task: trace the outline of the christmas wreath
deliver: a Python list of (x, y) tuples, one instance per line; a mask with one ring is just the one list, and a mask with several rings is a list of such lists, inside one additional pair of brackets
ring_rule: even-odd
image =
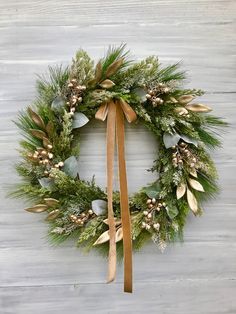
[[(78, 51), (70, 66), (49, 68), (49, 74), (37, 80), (38, 97), (31, 106), (19, 114), (16, 124), (23, 132), (25, 138), (20, 142), (22, 159), (15, 167), (22, 179), (13, 192), (14, 197), (26, 197), (32, 204), (25, 210), (32, 213), (46, 213), (46, 220), (49, 224), (49, 234), (52, 241), (57, 243), (73, 237), (78, 246), (88, 249), (95, 248), (108, 254), (109, 267), (108, 282), (115, 279), (116, 255), (124, 256), (124, 291), (132, 292), (132, 249), (138, 249), (151, 239), (162, 251), (168, 242), (181, 239), (187, 216), (191, 210), (194, 215), (202, 215), (202, 202), (218, 193), (217, 172), (208, 151), (222, 145), (216, 129), (227, 124), (221, 119), (210, 114), (211, 108), (196, 101), (196, 97), (204, 94), (201, 90), (182, 88), (181, 84), (185, 78), (184, 72), (178, 70), (179, 64), (163, 67), (156, 56), (151, 56), (139, 62), (131, 61), (123, 45), (117, 48), (111, 47), (103, 58), (95, 65), (87, 53), (83, 50)], [(157, 180), (128, 197), (124, 153), (124, 122), (127, 118), (129, 123), (137, 120), (153, 132), (158, 141), (159, 153), (150, 170), (157, 173)], [(103, 121), (107, 119), (107, 187), (106, 191), (96, 185), (94, 177), (88, 182), (80, 178), (78, 169), (79, 141), (80, 129), (95, 117)], [(120, 192), (113, 191), (113, 160), (115, 144), (118, 152)]]

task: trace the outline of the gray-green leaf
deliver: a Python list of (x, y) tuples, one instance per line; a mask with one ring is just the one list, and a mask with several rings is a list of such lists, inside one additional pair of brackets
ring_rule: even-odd
[(78, 112), (77, 114), (77, 112), (74, 114), (72, 127), (75, 129), (76, 128), (78, 128), (82, 127), (89, 122), (89, 119), (82, 113)]
[(61, 111), (65, 106), (65, 101), (62, 96), (57, 96), (53, 101), (51, 105), (51, 108), (55, 111)]
[(177, 145), (181, 137), (178, 133), (173, 134), (173, 135), (168, 133), (164, 133), (163, 137), (163, 141), (166, 148), (169, 148), (173, 146)]
[(72, 156), (68, 158), (64, 161), (63, 171), (68, 175), (74, 178), (76, 178), (76, 177), (79, 173), (78, 161), (75, 156)]
[(92, 201), (92, 209), (94, 213), (98, 216), (103, 215), (105, 215), (107, 211), (107, 202), (103, 200), (98, 200), (100, 199)]
[(166, 208), (167, 213), (168, 215), (171, 219), (175, 218), (178, 214), (178, 210), (176, 206), (169, 206), (169, 204)]
[(42, 187), (47, 189), (51, 191), (52, 191), (54, 186), (54, 182), (53, 179), (44, 177), (45, 178), (42, 178), (38, 179), (39, 182)]
[(188, 136), (181, 134), (181, 139), (182, 139), (187, 143), (189, 143), (195, 145), (197, 148), (198, 144), (198, 141), (196, 139), (188, 137)]
[(143, 188), (143, 190), (147, 195), (150, 198), (157, 198), (160, 191), (160, 186), (158, 182), (155, 182), (155, 183), (147, 187)]
[(142, 102), (145, 102), (147, 100), (146, 97), (147, 92), (142, 88), (136, 88), (134, 91), (135, 94), (139, 96)]

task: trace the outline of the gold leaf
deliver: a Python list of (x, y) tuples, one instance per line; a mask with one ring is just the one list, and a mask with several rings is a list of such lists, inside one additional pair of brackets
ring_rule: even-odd
[(114, 82), (108, 79), (107, 79), (103, 81), (99, 84), (99, 85), (104, 88), (107, 89), (108, 89), (114, 86), (116, 84)]
[(118, 230), (117, 228), (116, 235), (116, 240), (114, 241), (118, 242), (123, 239), (123, 230), (121, 226)]
[(170, 97), (170, 98), (169, 102), (174, 103), (178, 103), (178, 102), (174, 97)]
[(184, 96), (180, 96), (178, 99), (178, 101), (179, 103), (184, 105), (187, 104), (192, 101), (195, 97), (192, 95), (182, 95)]
[(46, 137), (46, 133), (40, 130), (32, 129), (30, 129), (31, 134), (35, 137), (39, 139), (44, 139), (42, 138)]
[(205, 105), (201, 104), (193, 103), (195, 104), (189, 104), (186, 106), (186, 110), (187, 109), (194, 112), (209, 112), (213, 110), (209, 107)]
[(28, 112), (31, 118), (37, 126), (38, 126), (43, 129), (45, 129), (45, 125), (44, 122), (40, 116), (36, 113), (29, 107), (28, 110)]
[(204, 192), (204, 188), (203, 187), (197, 180), (190, 178), (189, 177), (188, 182), (192, 188), (198, 191)]
[(44, 204), (39, 204), (32, 207), (24, 209), (29, 212), (36, 213), (40, 213), (46, 211), (48, 208), (48, 206)]
[(198, 211), (198, 204), (196, 199), (192, 192), (187, 188), (187, 200), (190, 208), (193, 212), (195, 215)]
[(43, 138), (43, 145), (46, 149), (48, 145), (51, 145), (51, 143), (48, 138), (44, 137)]
[(116, 73), (119, 68), (120, 68), (124, 61), (124, 58), (120, 58), (122, 59), (119, 59), (115, 61), (111, 64), (108, 67), (105, 75), (107, 76), (105, 77), (109, 77)]
[(95, 82), (99, 82), (101, 80), (102, 76), (102, 66), (101, 59), (97, 64), (95, 70)]
[(56, 210), (51, 211), (48, 215), (45, 220), (50, 221), (51, 221), (57, 218), (60, 214), (60, 210), (58, 209), (54, 209)]
[(197, 176), (197, 172), (196, 169), (191, 169), (189, 173), (194, 177), (197, 178), (198, 174)]
[[(121, 219), (114, 217), (115, 223), (116, 226), (121, 224)], [(108, 225), (108, 217), (107, 219), (103, 220), (104, 223)]]
[(179, 199), (183, 197), (186, 191), (186, 184), (184, 183), (182, 183), (177, 187), (176, 192), (177, 199)]
[(54, 127), (53, 122), (51, 121), (49, 121), (46, 126), (46, 130), (48, 135), (52, 136), (53, 135)]
[(50, 206), (54, 206), (58, 204), (59, 202), (59, 201), (53, 198), (45, 198), (44, 200), (47, 205)]
[(106, 231), (100, 235), (98, 239), (95, 241), (93, 245), (95, 246), (96, 245), (104, 243), (108, 241), (109, 241), (110, 237), (109, 236), (109, 230)]
[(180, 115), (184, 115), (188, 114), (188, 110), (183, 107), (177, 107), (173, 110)]

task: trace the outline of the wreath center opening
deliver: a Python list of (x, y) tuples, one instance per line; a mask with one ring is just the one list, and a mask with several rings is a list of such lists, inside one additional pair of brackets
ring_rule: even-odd
[[(154, 181), (158, 178), (156, 172), (147, 171), (153, 166), (153, 161), (158, 158), (158, 144), (154, 135), (145, 126), (138, 122), (131, 124), (125, 122), (125, 155), (127, 172), (128, 188), (130, 194), (138, 191), (143, 186)], [(79, 170), (80, 178), (84, 180), (90, 180), (95, 175), (95, 183), (104, 188), (106, 188), (106, 123), (94, 119), (80, 130), (80, 152), (78, 157), (79, 163)], [(119, 190), (117, 155), (117, 151), (116, 150), (114, 160), (114, 190)]]

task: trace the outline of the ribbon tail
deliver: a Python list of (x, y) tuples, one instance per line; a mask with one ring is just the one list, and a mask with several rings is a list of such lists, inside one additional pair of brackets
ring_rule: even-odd
[(116, 109), (117, 113), (116, 114), (116, 133), (117, 143), (118, 157), (119, 171), (120, 193), (121, 215), (122, 222), (123, 236), (124, 263), (124, 291), (132, 293), (132, 248), (131, 225), (128, 196), (127, 179), (126, 173), (125, 154), (125, 149), (124, 145), (125, 137), (124, 114), (121, 106), (117, 106)]
[(114, 164), (115, 142), (115, 133), (116, 111), (116, 105), (112, 101), (106, 106), (108, 107), (107, 118), (107, 186), (108, 208), (108, 214), (109, 236), (110, 240), (109, 241), (109, 245), (108, 268), (108, 278), (107, 283), (111, 282), (115, 279), (116, 273), (116, 230), (113, 209), (113, 178)]

